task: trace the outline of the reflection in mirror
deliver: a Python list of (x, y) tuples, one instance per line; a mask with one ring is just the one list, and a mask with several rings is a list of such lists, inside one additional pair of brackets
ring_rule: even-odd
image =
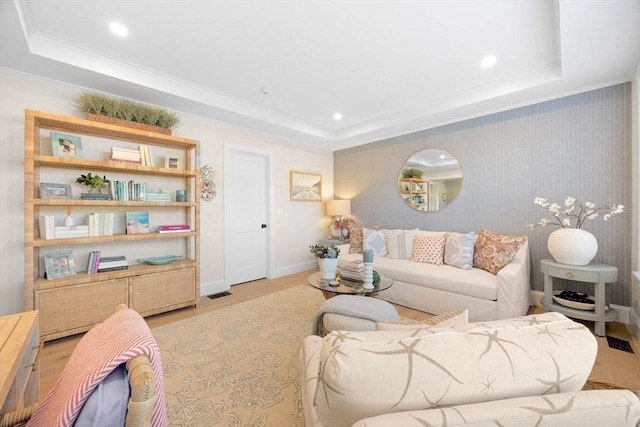
[(410, 157), (401, 169), (398, 179), (398, 186), (400, 194), (407, 205), (419, 211), (430, 212), (441, 210), (454, 200), (462, 188), (462, 169), (458, 160), (447, 151), (439, 149), (427, 149), (417, 153)]

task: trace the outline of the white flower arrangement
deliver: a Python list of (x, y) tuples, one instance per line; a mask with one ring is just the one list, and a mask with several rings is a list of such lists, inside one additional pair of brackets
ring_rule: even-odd
[(542, 227), (549, 225), (561, 226), (563, 228), (570, 228), (581, 229), (586, 220), (592, 220), (602, 216), (602, 221), (606, 221), (612, 216), (623, 212), (624, 206), (622, 205), (611, 204), (598, 207), (592, 202), (587, 202), (583, 204), (574, 197), (568, 197), (564, 203), (565, 209), (561, 211), (561, 206), (556, 203), (549, 203), (546, 198), (536, 197), (534, 200), (534, 204), (546, 209), (552, 214), (557, 223), (551, 220), (543, 218), (536, 224), (528, 224), (527, 227), (531, 229), (539, 226)]

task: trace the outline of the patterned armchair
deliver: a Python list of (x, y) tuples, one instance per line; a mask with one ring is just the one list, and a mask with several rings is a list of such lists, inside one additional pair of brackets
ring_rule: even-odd
[(582, 391), (596, 357), (597, 341), (588, 329), (558, 313), (545, 313), (506, 320), (464, 324), (450, 327), (426, 326), (413, 329), (368, 331), (334, 331), (325, 337), (311, 336), (305, 338), (300, 355), (300, 368), (303, 407), (307, 426), (322, 427), (442, 426), (536, 425), (540, 427), (565, 425), (596, 426), (610, 425), (634, 427), (640, 418), (640, 401), (635, 394), (627, 390)]

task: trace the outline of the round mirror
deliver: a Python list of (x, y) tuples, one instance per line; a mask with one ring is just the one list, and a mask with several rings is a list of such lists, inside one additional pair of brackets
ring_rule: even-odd
[(401, 197), (408, 206), (419, 211), (430, 212), (441, 210), (454, 200), (461, 190), (463, 177), (461, 165), (457, 159), (449, 152), (439, 149), (426, 149), (411, 156), (403, 166), (398, 176), (398, 187)]

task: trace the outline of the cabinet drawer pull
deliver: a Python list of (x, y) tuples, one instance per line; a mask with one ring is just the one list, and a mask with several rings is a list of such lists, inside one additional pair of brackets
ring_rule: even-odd
[(45, 342), (42, 342), (37, 346), (32, 347), (32, 351), (37, 349), (35, 356), (33, 360), (33, 363), (30, 364), (25, 366), (25, 369), (30, 367), (32, 372), (35, 372), (37, 368), (39, 356), (39, 354), (43, 347), (44, 343)]
[(567, 278), (571, 279), (575, 277), (573, 273), (571, 272), (567, 272), (566, 275)]

